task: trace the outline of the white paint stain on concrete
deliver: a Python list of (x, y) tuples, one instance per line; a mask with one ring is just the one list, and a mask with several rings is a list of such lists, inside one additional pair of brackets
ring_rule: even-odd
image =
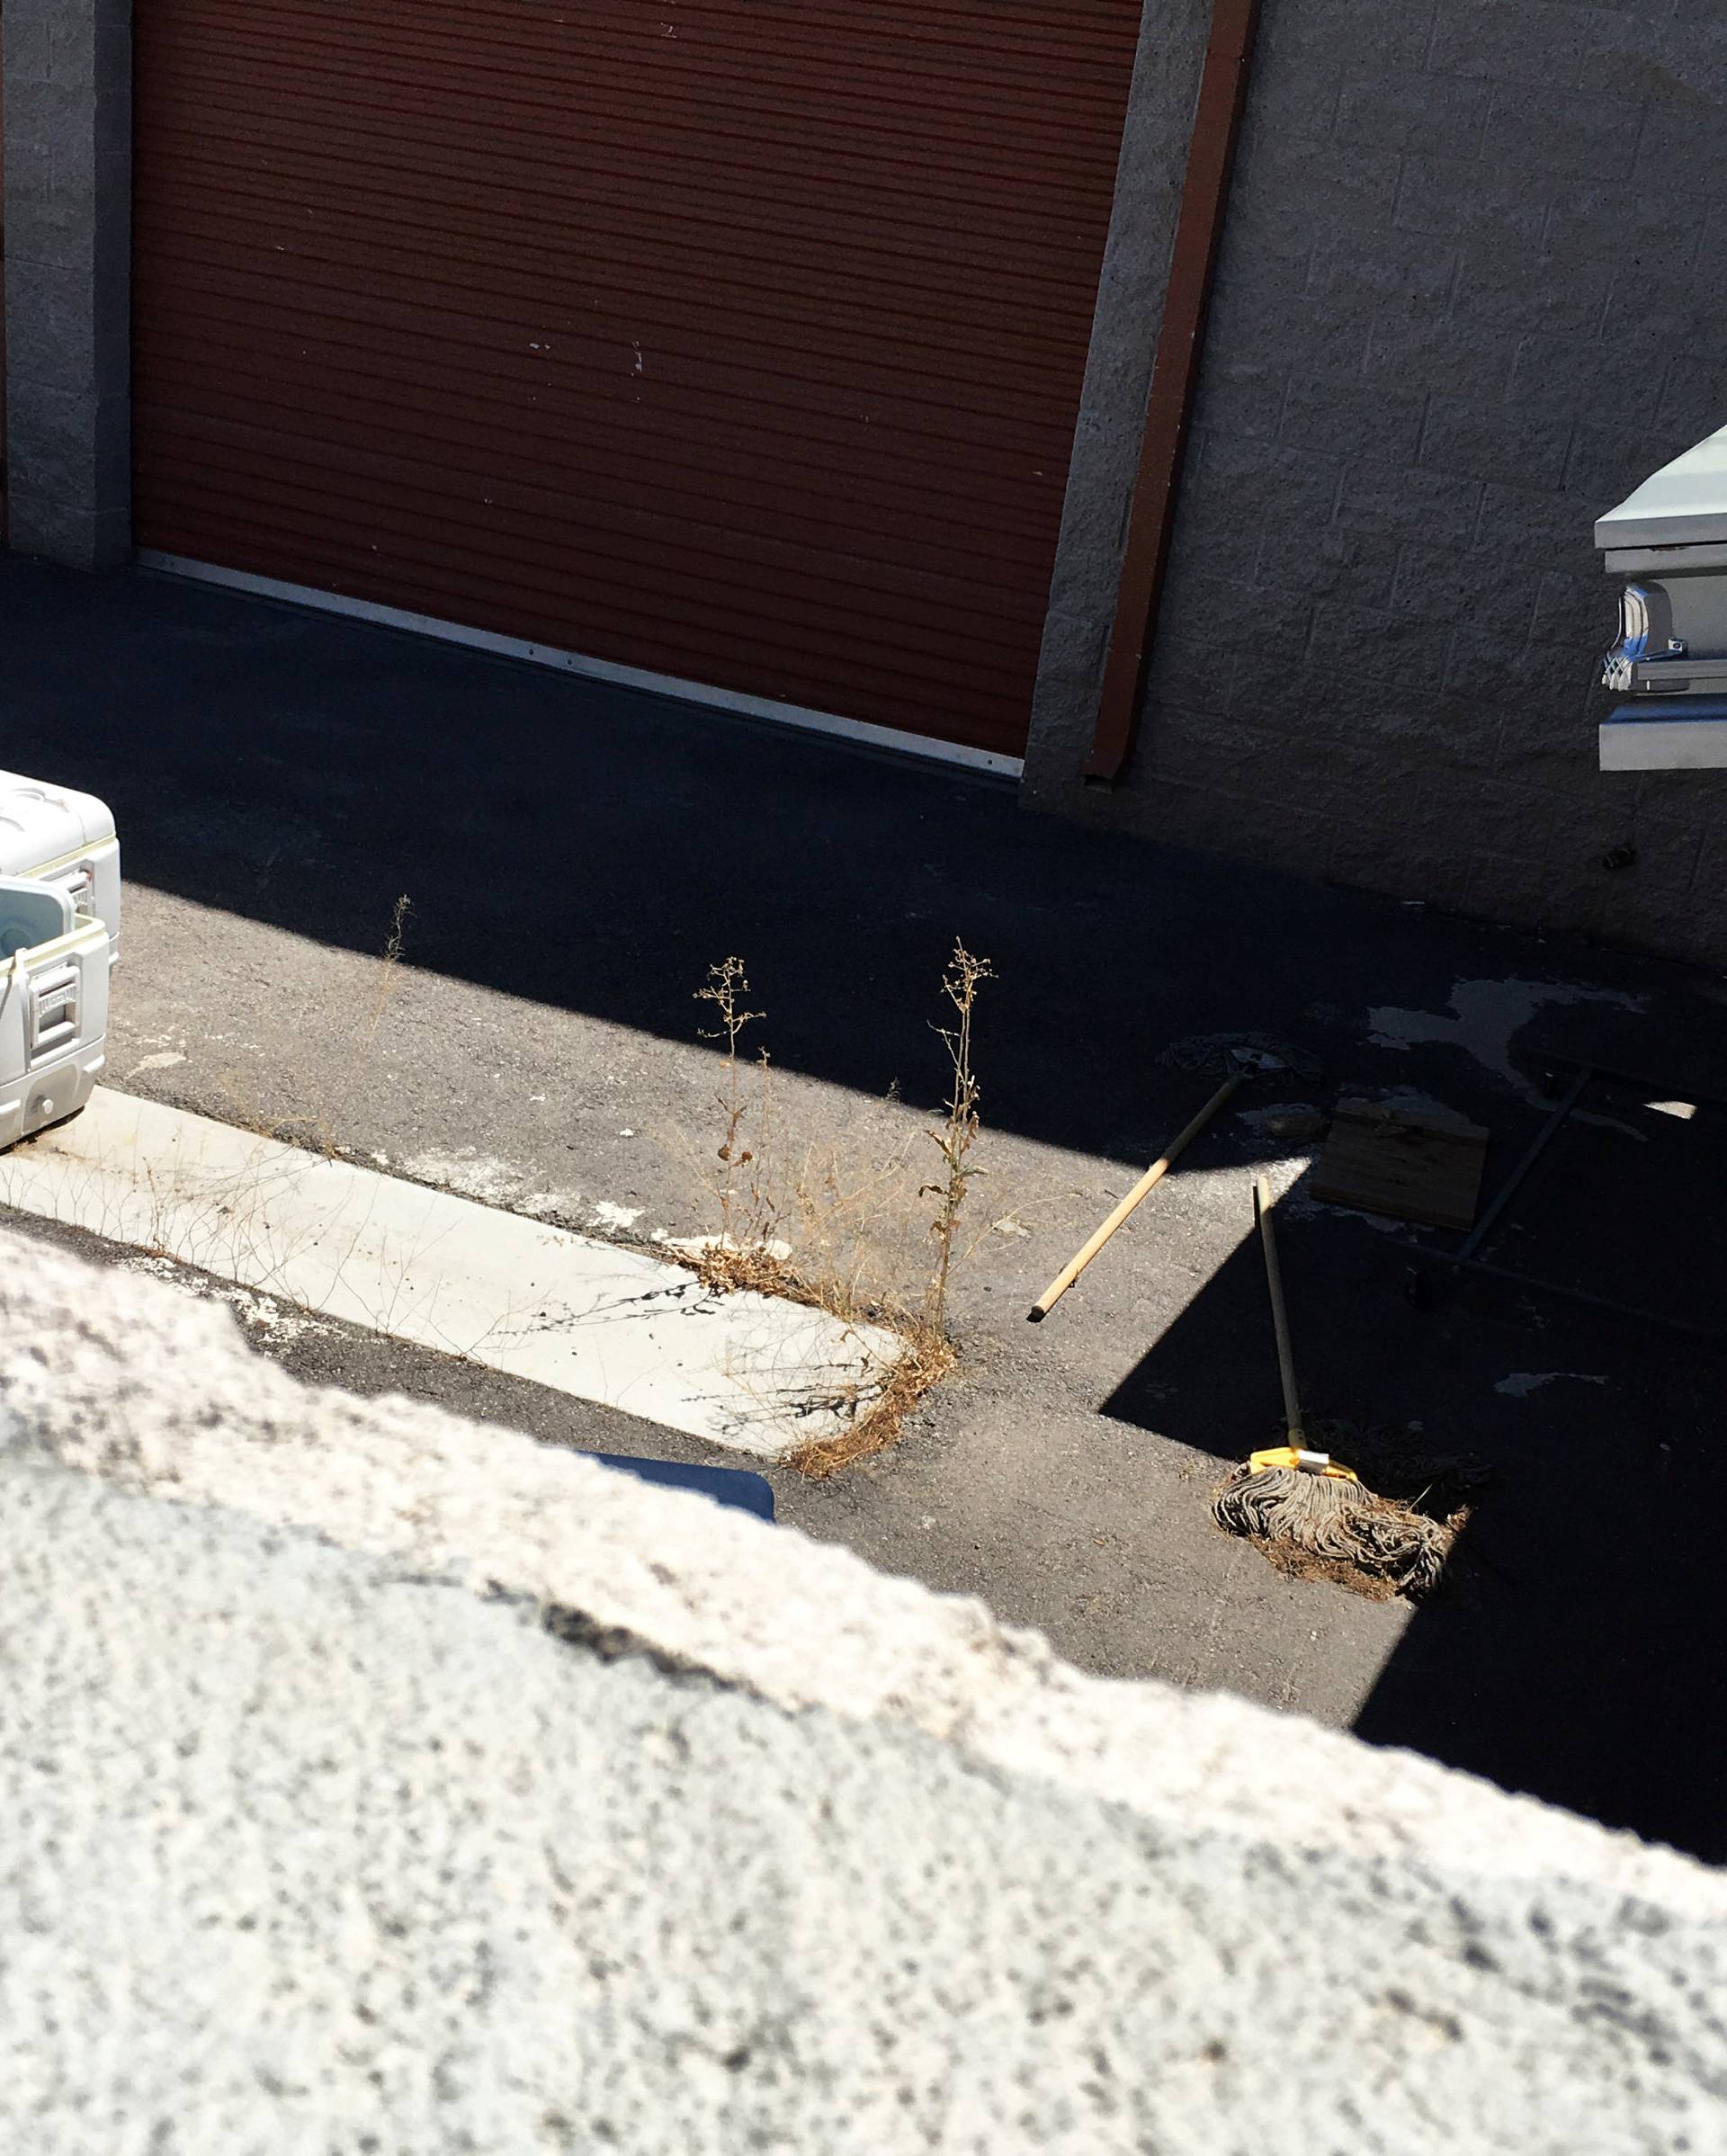
[[(452, 1153), (425, 1150), (401, 1162), (400, 1172), (411, 1178), (495, 1206), (506, 1208), (535, 1218), (574, 1219), (580, 1202), (577, 1194), (532, 1189), (532, 1177), (508, 1160), (483, 1155), (470, 1147)], [(371, 1157), (380, 1167), (390, 1166), (387, 1154), (376, 1153)]]
[(1602, 1386), (1608, 1382), (1605, 1375), (1557, 1372), (1537, 1373), (1518, 1372), (1508, 1374), (1496, 1384), (1495, 1392), (1518, 1399), (1526, 1398), (1541, 1388), (1557, 1382), (1570, 1381)]
[(875, 1399), (901, 1351), (895, 1335), (778, 1299), (710, 1292), (685, 1267), (345, 1161), (317, 1155), (140, 1098), (98, 1089), (84, 1116), (28, 1141), (0, 1160), (0, 1204), (82, 1229), (226, 1281), (281, 1303), (450, 1353), (749, 1454), (779, 1458), (802, 1442), (842, 1434)]
[(494, 1205), (508, 1205), (521, 1194), (527, 1180), (519, 1169), (502, 1159), (482, 1155), (471, 1148), (452, 1153), (431, 1150), (416, 1153), (401, 1162), (401, 1173), (414, 1179)]
[(1316, 1137), (1320, 1134), (1323, 1120), (1311, 1103), (1299, 1101), (1270, 1104), (1236, 1111), (1236, 1117), (1257, 1136), (1276, 1139), (1289, 1136), (1292, 1125), (1305, 1131), (1311, 1123), (1320, 1126), (1310, 1133)]
[(166, 1051), (147, 1055), (127, 1073), (127, 1081), (147, 1072), (172, 1068), (184, 1064), (188, 1058), (182, 1052)]
[(220, 1302), (234, 1311), (246, 1327), (282, 1346), (307, 1337), (327, 1337), (332, 1327), (306, 1312), (276, 1299), (231, 1283), (216, 1282), (185, 1269), (170, 1259), (143, 1252), (124, 1261), (127, 1269), (159, 1278), (194, 1295), (197, 1299)]
[(1440, 1013), (1381, 1006), (1368, 1012), (1369, 1037), (1376, 1046), (1403, 1051), (1418, 1044), (1437, 1043), (1459, 1047), (1527, 1099), (1539, 1099), (1537, 1089), (1516, 1069), (1511, 1057), (1511, 1042), (1544, 1006), (1597, 1003), (1638, 1011), (1645, 1007), (1644, 1000), (1621, 992), (1562, 982), (1509, 980), (1460, 980), (1453, 987), (1448, 1012)]
[(590, 1224), (613, 1232), (629, 1231), (642, 1216), (646, 1208), (631, 1208), (608, 1201), (596, 1201), (590, 1210)]
[(1290, 1213), (1296, 1218), (1308, 1219), (1321, 1217), (1329, 1220), (1341, 1218), (1356, 1220), (1388, 1236), (1420, 1239), (1427, 1232), (1418, 1225), (1391, 1217), (1315, 1199), (1304, 1181), (1293, 1189), (1284, 1202)]

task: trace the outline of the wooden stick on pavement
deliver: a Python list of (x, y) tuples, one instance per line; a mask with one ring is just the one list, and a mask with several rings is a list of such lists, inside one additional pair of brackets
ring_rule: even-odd
[(1187, 1146), (1223, 1108), (1243, 1083), (1239, 1075), (1231, 1077), (1176, 1138), (1059, 1275), (1027, 1314), (1030, 1322), (1041, 1322), (1167, 1173)]

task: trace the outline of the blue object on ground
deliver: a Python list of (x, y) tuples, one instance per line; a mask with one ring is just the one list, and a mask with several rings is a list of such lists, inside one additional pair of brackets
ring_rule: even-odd
[(695, 1491), (723, 1506), (747, 1512), (771, 1523), (774, 1520), (774, 1496), (771, 1486), (763, 1476), (750, 1472), (720, 1467), (692, 1465), (618, 1455), (589, 1454), (605, 1466), (633, 1474), (647, 1481)]

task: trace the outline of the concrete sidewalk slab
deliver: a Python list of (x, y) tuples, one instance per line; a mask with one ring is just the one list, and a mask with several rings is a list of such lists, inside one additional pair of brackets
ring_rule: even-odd
[(85, 1113), (0, 1159), (0, 1204), (155, 1253), (313, 1311), (621, 1409), (715, 1444), (774, 1460), (806, 1441), (841, 1434), (871, 1402), (901, 1352), (897, 1336), (782, 1300), (708, 1292), (691, 1272), (645, 1254), (296, 1148), (156, 1102), (99, 1089)]

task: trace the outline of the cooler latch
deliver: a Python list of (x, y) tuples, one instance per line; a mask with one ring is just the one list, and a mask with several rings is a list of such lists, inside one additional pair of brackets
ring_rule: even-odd
[(95, 890), (94, 868), (86, 863), (67, 872), (55, 876), (51, 881), (66, 891), (72, 901), (75, 914), (94, 917), (95, 913)]
[(28, 1051), (32, 1062), (75, 1042), (78, 1032), (80, 976), (76, 965), (50, 968), (30, 977)]

